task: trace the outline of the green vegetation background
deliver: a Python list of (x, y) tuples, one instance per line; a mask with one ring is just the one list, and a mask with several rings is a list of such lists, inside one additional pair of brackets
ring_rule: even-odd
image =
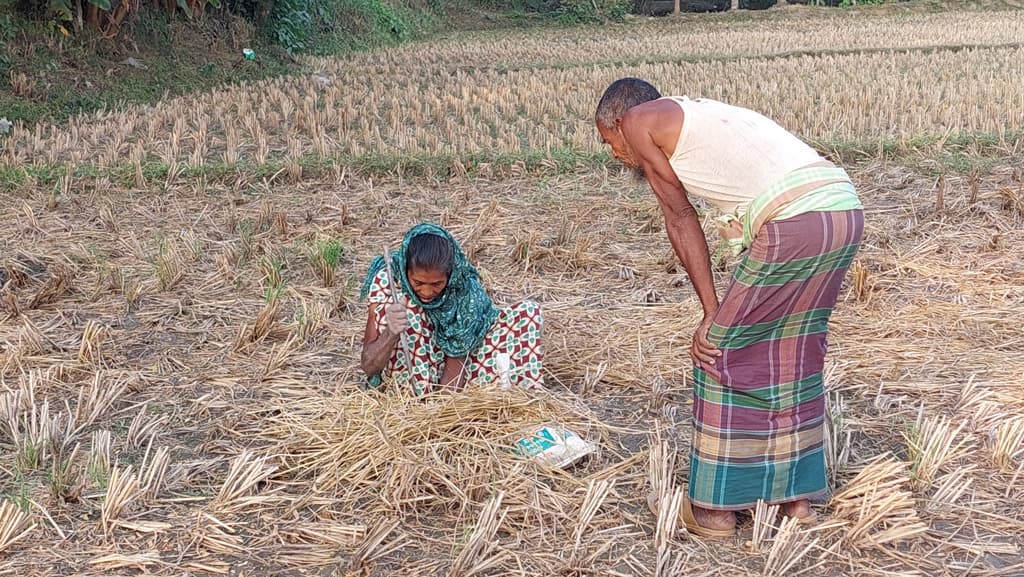
[[(333, 0), (0, 0), (0, 118), (31, 125), (41, 120), (61, 121), (72, 115), (130, 103), (152, 103), (163, 96), (183, 94), (223, 84), (299, 72), (302, 55), (334, 55), (401, 43), (451, 31), (538, 25), (559, 25), (621, 19), (634, 5), (628, 0)], [(115, 27), (119, 3), (129, 3), (126, 17)], [(250, 48), (256, 57), (247, 60), (242, 52)]]

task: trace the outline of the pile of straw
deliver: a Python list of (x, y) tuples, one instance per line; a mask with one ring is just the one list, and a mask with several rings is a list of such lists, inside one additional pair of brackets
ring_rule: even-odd
[(518, 389), (503, 391), (492, 388), (472, 387), (459, 394), (437, 393), (416, 399), (405, 394), (355, 391), (313, 403), (298, 401), (303, 406), (293, 409), (281, 406), (279, 416), (252, 433), (272, 445), (272, 453), (281, 455), (283, 478), (311, 482), (311, 490), (332, 496), (344, 502), (360, 502), (363, 511), (379, 510), (403, 515), (434, 510), (450, 511), (478, 505), (505, 486), (530, 487), (529, 494), (509, 493), (504, 502), (535, 501), (539, 509), (553, 514), (567, 506), (557, 494), (545, 490), (544, 483), (572, 482), (573, 476), (559, 470), (535, 466), (531, 460), (517, 453), (515, 443), (543, 424), (554, 422), (595, 439), (606, 434), (604, 427), (581, 402), (571, 405), (552, 396)]

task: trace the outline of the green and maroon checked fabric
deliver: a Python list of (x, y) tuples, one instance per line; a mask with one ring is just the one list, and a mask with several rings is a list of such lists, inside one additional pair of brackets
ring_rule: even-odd
[(771, 504), (821, 496), (826, 490), (824, 443), (824, 387), (822, 374), (827, 345), (828, 323), (846, 273), (860, 245), (863, 228), (863, 210), (809, 212), (764, 224), (734, 274), (709, 331), (709, 340), (723, 352), (713, 365), (702, 364), (694, 368), (694, 432), (690, 462), (689, 497), (694, 504), (716, 510), (740, 510), (754, 507), (759, 499)]

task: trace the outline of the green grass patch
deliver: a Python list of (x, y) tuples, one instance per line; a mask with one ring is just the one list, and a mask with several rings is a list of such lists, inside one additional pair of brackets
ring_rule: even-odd
[(991, 167), (1000, 159), (1015, 155), (1024, 139), (1024, 131), (1000, 134), (968, 133), (947, 136), (923, 135), (899, 139), (894, 138), (832, 141), (828, 140), (813, 141), (809, 143), (841, 164), (847, 164), (869, 159), (881, 159), (898, 161), (928, 174), (954, 173), (963, 174), (986, 170)]
[[(316, 180), (341, 167), (362, 176), (400, 176), (404, 178), (505, 177), (518, 175), (547, 176), (611, 167), (621, 166), (606, 150), (594, 151), (566, 148), (547, 151), (526, 151), (518, 153), (415, 154), (409, 155), (368, 154), (356, 156), (341, 155), (322, 157), (308, 155), (299, 159), (303, 180)], [(1024, 137), (1024, 133), (1002, 134), (965, 134), (946, 137), (922, 136), (906, 139), (886, 139), (846, 141), (810, 141), (811, 145), (841, 165), (873, 159), (882, 159), (900, 162), (929, 174), (950, 173), (967, 174), (986, 169), (999, 160), (1014, 155)], [(173, 184), (197, 180), (213, 183), (230, 183), (246, 181), (279, 182), (288, 178), (286, 159), (272, 159), (263, 164), (210, 162), (202, 166), (178, 167)], [(64, 166), (53, 165), (0, 166), (0, 190), (12, 191), (24, 186), (47, 187), (56, 185), (68, 173)], [(78, 183), (105, 178), (125, 189), (137, 188), (136, 169), (127, 163), (102, 168), (91, 164), (79, 165), (72, 170), (72, 179)], [(151, 159), (142, 165), (143, 175), (151, 191), (166, 182), (172, 170), (164, 161)]]
[[(567, 149), (554, 149), (549, 152), (532, 151), (518, 154), (499, 154), (475, 153), (461, 155), (443, 154), (395, 155), (369, 154), (357, 156), (339, 156), (319, 157), (308, 155), (299, 159), (304, 179), (315, 179), (338, 167), (344, 167), (361, 175), (442, 178), (464, 175), (472, 177), (491, 174), (502, 175), (519, 172), (534, 174), (561, 174), (605, 165), (613, 161), (605, 150), (597, 153)], [(177, 182), (202, 179), (208, 182), (235, 182), (241, 179), (253, 181), (285, 179), (285, 159), (272, 159), (264, 164), (211, 162), (202, 166), (178, 168)], [(53, 165), (29, 166), (0, 166), (0, 190), (15, 190), (24, 186), (53, 186), (68, 173), (66, 167)], [(80, 182), (106, 178), (118, 186), (128, 189), (136, 187), (135, 168), (127, 163), (102, 168), (89, 164), (76, 166), (72, 171), (72, 180)], [(151, 187), (167, 179), (171, 168), (162, 161), (152, 160), (143, 164), (143, 176)]]

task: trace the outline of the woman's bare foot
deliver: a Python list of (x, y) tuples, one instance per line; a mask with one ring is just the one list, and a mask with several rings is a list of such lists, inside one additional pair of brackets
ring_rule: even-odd
[(708, 529), (729, 531), (735, 528), (736, 524), (736, 517), (734, 512), (708, 509), (703, 508), (696, 505), (692, 505), (692, 509), (694, 518), (700, 526)]
[(780, 513), (785, 516), (800, 519), (806, 519), (812, 517), (814, 514), (811, 509), (809, 500), (805, 499), (784, 503), (780, 505)]

